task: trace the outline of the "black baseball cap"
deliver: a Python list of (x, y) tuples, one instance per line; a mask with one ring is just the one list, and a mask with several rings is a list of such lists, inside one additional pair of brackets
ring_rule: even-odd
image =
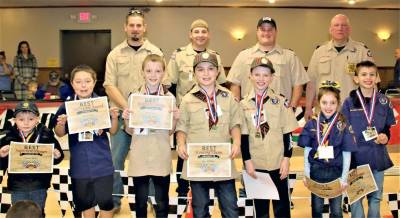
[(257, 28), (258, 28), (265, 23), (268, 23), (276, 29), (277, 29), (277, 26), (275, 20), (273, 18), (265, 16), (265, 17), (260, 18), (257, 24)]
[(38, 116), (39, 115), (39, 111), (37, 107), (34, 102), (28, 101), (20, 101), (16, 106), (14, 113), (14, 117), (20, 112), (31, 112)]

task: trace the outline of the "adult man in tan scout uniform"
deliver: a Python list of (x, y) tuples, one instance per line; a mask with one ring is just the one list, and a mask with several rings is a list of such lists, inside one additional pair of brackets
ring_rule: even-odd
[[(226, 79), (225, 72), (219, 54), (212, 50), (207, 48), (209, 43), (210, 37), (209, 27), (207, 22), (201, 19), (198, 19), (192, 22), (189, 33), (190, 43), (183, 47), (179, 48), (173, 53), (171, 58), (167, 67), (167, 76), (164, 83), (169, 84), (176, 85), (176, 94), (177, 104), (179, 105), (184, 95), (189, 92), (195, 83), (193, 68), (193, 63), (195, 55), (200, 52), (206, 51), (210, 53), (216, 54), (218, 62), (218, 70), (219, 74), (218, 79), (219, 84), (225, 83)], [(183, 160), (178, 156), (177, 167), (177, 178), (178, 186), (176, 190), (179, 196), (186, 196), (189, 189), (189, 186), (187, 181), (180, 179), (180, 173), (182, 170)]]
[(239, 54), (234, 61), (228, 75), (227, 80), (231, 83), (231, 90), (238, 99), (246, 97), (251, 89), (251, 84), (249, 79), (249, 75), (251, 64), (254, 58), (259, 57), (266, 57), (272, 61), (275, 69), (274, 80), (270, 87), (276, 91), (276, 92), (284, 95), (289, 101), (289, 107), (296, 107), (301, 96), (303, 84), (306, 84), (309, 80), (303, 65), (300, 60), (293, 51), (283, 48), (276, 43), (277, 33), (277, 26), (275, 20), (269, 17), (263, 17), (258, 21), (257, 28), (257, 37), (258, 41), (256, 45), (241, 52)]
[(312, 113), (312, 108), (317, 89), (316, 84), (320, 84), (323, 80), (337, 81), (341, 84), (341, 91), (340, 96), (342, 101), (348, 96), (350, 91), (356, 88), (353, 78), (356, 64), (362, 61), (367, 60), (373, 61), (371, 52), (363, 43), (355, 41), (350, 38), (351, 28), (349, 19), (346, 15), (340, 14), (336, 14), (331, 20), (329, 31), (331, 36), (331, 40), (322, 45), (317, 47), (312, 56), (307, 71), (310, 78), (310, 82), (308, 82), (306, 90), (306, 107), (305, 118), (307, 119), (311, 117)]
[[(108, 96), (111, 100), (111, 104), (115, 105), (123, 110), (128, 107), (127, 101), (129, 93), (138, 89), (145, 82), (141, 73), (142, 69), (142, 63), (146, 56), (150, 54), (155, 54), (163, 56), (163, 52), (144, 37), (146, 30), (146, 25), (143, 12), (136, 10), (131, 10), (126, 17), (124, 28), (127, 39), (113, 49), (108, 55), (106, 64), (105, 81), (103, 85)], [(111, 148), (114, 166), (115, 170), (123, 170), (125, 159), (129, 150), (129, 146), (131, 141), (131, 137), (123, 131), (123, 128), (119, 128), (118, 132), (111, 137)], [(119, 175), (114, 174), (114, 194), (119, 194), (123, 193), (123, 188), (121, 179)], [(117, 213), (121, 205), (120, 196), (114, 196), (114, 208)], [(123, 125), (122, 118), (119, 126)]]

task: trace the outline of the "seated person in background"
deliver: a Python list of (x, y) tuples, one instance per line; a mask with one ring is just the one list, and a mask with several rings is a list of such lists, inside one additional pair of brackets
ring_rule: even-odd
[(48, 100), (52, 99), (60, 99), (65, 100), (68, 96), (72, 95), (73, 92), (69, 86), (69, 85), (61, 81), (59, 73), (55, 71), (51, 71), (49, 74), (49, 78), (48, 83), (40, 87), (37, 91), (35, 95), (37, 100), (38, 99), (44, 99)]
[(7, 211), (6, 218), (43, 218), (40, 207), (34, 202), (29, 200), (23, 200), (17, 202)]
[(27, 92), (24, 100), (29, 100), (36, 99), (35, 94), (37, 92), (38, 88), (38, 83), (36, 81), (32, 81), (28, 83)]
[(11, 79), (12, 73), (12, 65), (7, 63), (6, 60), (5, 52), (4, 51), (0, 51), (0, 91), (11, 91), (11, 87), (12, 77)]

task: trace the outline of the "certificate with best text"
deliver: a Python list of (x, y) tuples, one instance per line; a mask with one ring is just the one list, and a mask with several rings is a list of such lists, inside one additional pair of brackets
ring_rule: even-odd
[(349, 170), (348, 178), (347, 183), (348, 181), (347, 195), (349, 199), (349, 204), (353, 204), (356, 201), (370, 193), (375, 191), (378, 189), (374, 178), (371, 170), (368, 163), (367, 165), (362, 165), (357, 167), (357, 168), (350, 171)]
[(95, 97), (97, 98), (92, 98), (65, 102), (66, 109), (69, 134), (72, 134), (81, 132), (85, 132), (94, 130), (110, 128), (111, 124), (109, 106), (107, 99), (107, 97)]
[(187, 177), (225, 177), (231, 177), (231, 160), (230, 156), (231, 150), (231, 143), (187, 143), (187, 152), (189, 157), (187, 161)]
[(8, 164), (8, 173), (53, 173), (53, 156), (54, 144), (29, 143), (17, 142), (11, 142), (10, 145)]
[(129, 103), (129, 108), (131, 111), (129, 121), (129, 128), (134, 128), (163, 129), (170, 130), (172, 129), (173, 113), (171, 112), (174, 108), (174, 100), (173, 96), (166, 96), (144, 95), (134, 94), (130, 96)]

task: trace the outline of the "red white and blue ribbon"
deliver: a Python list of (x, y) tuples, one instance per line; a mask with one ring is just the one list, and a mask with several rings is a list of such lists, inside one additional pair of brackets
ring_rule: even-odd
[(255, 116), (256, 122), (256, 129), (259, 130), (260, 128), (261, 119), (263, 107), (263, 102), (265, 97), (267, 93), (267, 88), (262, 94), (260, 100), (257, 95), (257, 93), (255, 97), (256, 103), (256, 108), (257, 108)]
[(371, 126), (373, 118), (375, 107), (376, 98), (377, 94), (376, 89), (374, 89), (373, 92), (371, 104), (369, 110), (369, 116), (367, 113), (366, 104), (359, 90), (356, 91), (356, 93), (361, 103), (361, 105), (363, 109), (364, 114), (367, 120), (369, 126)]
[(217, 121), (217, 116), (218, 118), (217, 111), (217, 104), (216, 93), (214, 90), (213, 95), (213, 105), (211, 104), (211, 100), (206, 91), (202, 88), (201, 87), (201, 91), (206, 97), (206, 98), (208, 109), (209, 115), (211, 119), (212, 123), (216, 123)]
[(322, 132), (322, 138), (321, 140), (320, 125), (320, 115), (319, 113), (317, 120), (318, 118), (317, 125), (317, 135), (318, 145), (320, 146), (324, 145), (334, 125), (335, 124), (338, 117), (338, 113), (336, 113), (334, 117), (329, 124), (327, 130), (324, 132)]
[[(161, 92), (161, 84), (158, 85), (157, 94), (155, 95), (159, 96)], [(146, 95), (150, 95), (151, 94), (150, 90), (146, 85)]]

